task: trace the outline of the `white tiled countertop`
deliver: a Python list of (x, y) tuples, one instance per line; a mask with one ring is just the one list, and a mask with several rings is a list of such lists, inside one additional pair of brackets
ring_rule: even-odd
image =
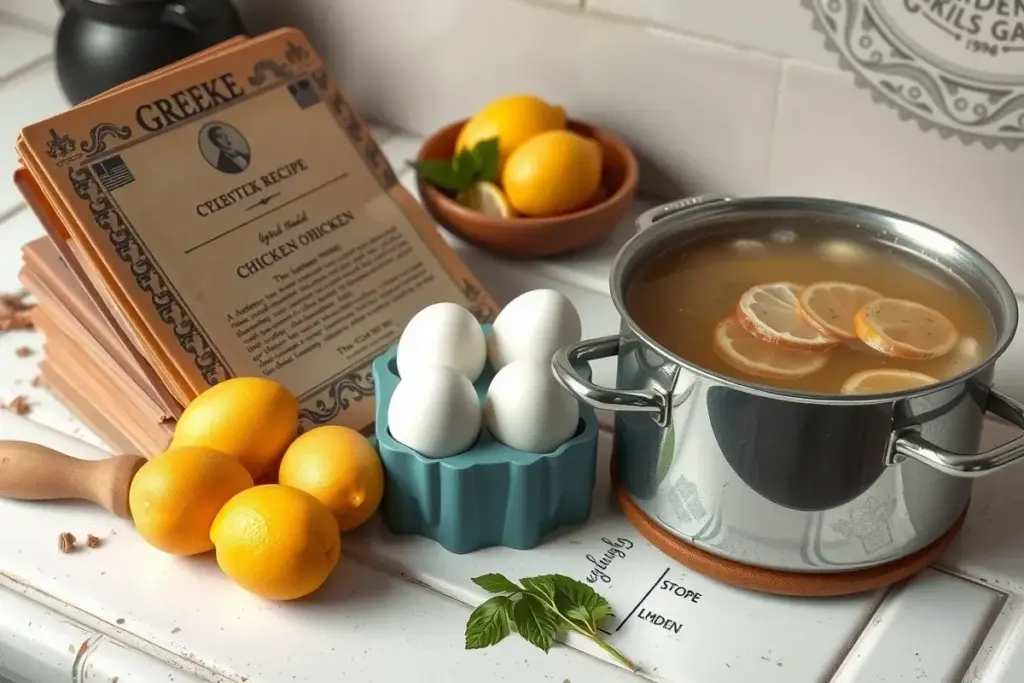
[[(627, 674), (563, 646), (546, 656), (513, 639), (485, 652), (466, 653), (460, 635), (469, 609), (464, 605), (346, 558), (325, 589), (302, 605), (268, 605), (232, 588), (208, 563), (184, 563), (149, 550), (124, 524), (85, 507), (0, 503), (0, 679), (35, 682), (102, 680), (256, 681), (345, 679), (371, 682), (432, 680), (587, 681), (601, 683), (628, 679)], [(830, 650), (818, 670), (758, 653), (754, 636), (748, 652), (763, 669), (758, 680), (858, 683), (917, 680), (1016, 683), (1024, 679), (1024, 545), (1015, 529), (1024, 512), (1024, 468), (1016, 468), (997, 478), (979, 479), (967, 527), (938, 570), (932, 570), (884, 596), (864, 597), (860, 608), (840, 610), (853, 636)], [(11, 143), (22, 126), (56, 112), (66, 106), (55, 83), (47, 35), (6, 22), (0, 13), (0, 141), (0, 202), (0, 292), (16, 289), (21, 245), (43, 232), (8, 180), (16, 162)], [(463, 258), (501, 302), (535, 287), (554, 287), (567, 292), (582, 314), (585, 338), (615, 333), (619, 320), (607, 297), (608, 263), (632, 231), (631, 218), (605, 244), (585, 254), (537, 263), (506, 262), (453, 240)], [(42, 340), (33, 332), (0, 333), (0, 402), (22, 393), (30, 399), (31, 423), (0, 411), (0, 438), (32, 438), (87, 457), (100, 457), (101, 442), (45, 391), (31, 386)], [(123, 531), (105, 552), (75, 556), (73, 567), (56, 554), (50, 539), (70, 525), (86, 534), (91, 529)], [(378, 129), (375, 136), (408, 188), (415, 190), (404, 160), (414, 157), (418, 139)], [(998, 380), (1003, 391), (1024, 400), (1024, 339), (1018, 339), (999, 366)], [(683, 683), (717, 683), (730, 666), (725, 645), (709, 648)], [(776, 619), (762, 628), (797, 628), (795, 611), (779, 600)], [(608, 360), (597, 368), (596, 381), (612, 382), (613, 365)], [(985, 433), (988, 441), (1006, 440), (1011, 431), (993, 426)], [(757, 610), (744, 611), (741, 602), (730, 614), (741, 625)], [(466, 563), (464, 574), (487, 555), (443, 560)], [(25, 345), (37, 351), (33, 356), (17, 360), (13, 351)], [(812, 650), (820, 641), (811, 636), (805, 646)], [(55, 431), (38, 431), (32, 423), (44, 424)]]

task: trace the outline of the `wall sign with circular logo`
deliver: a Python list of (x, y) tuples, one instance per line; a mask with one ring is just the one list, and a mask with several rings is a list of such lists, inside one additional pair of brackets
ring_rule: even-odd
[(875, 100), (895, 108), (904, 120), (915, 120), (923, 130), (935, 130), (944, 138), (955, 137), (967, 144), (978, 142), (990, 149), (1001, 145), (1014, 150), (1024, 142), (1024, 0), (802, 0), (815, 16), (814, 27), (827, 37), (827, 47), (839, 55), (841, 67), (854, 72), (857, 85), (871, 90)]

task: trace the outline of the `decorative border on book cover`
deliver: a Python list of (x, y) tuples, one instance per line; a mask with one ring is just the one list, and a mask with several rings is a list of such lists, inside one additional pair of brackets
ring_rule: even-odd
[(120, 213), (104, 190), (91, 167), (69, 168), (68, 177), (77, 196), (88, 204), (95, 225), (106, 232), (112, 246), (120, 259), (130, 264), (133, 278), (138, 289), (148, 294), (154, 309), (162, 321), (172, 328), (179, 346), (189, 354), (206, 382), (212, 385), (229, 377), (225, 364), (213, 347), (204, 331), (195, 323), (169, 286), (168, 282), (139, 240), (134, 230)]

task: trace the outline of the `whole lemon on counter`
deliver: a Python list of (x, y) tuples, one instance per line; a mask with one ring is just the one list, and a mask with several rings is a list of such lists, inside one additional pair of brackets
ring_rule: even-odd
[(316, 590), (324, 583), (339, 561), (340, 553), (340, 537), (337, 522), (329, 509), (309, 493), (285, 485), (273, 484), (247, 489), (230, 499), (217, 514), (210, 532), (218, 564), (224, 573), (249, 592), (271, 600), (290, 600), (302, 597)]
[(507, 197), (517, 211), (523, 215), (536, 217), (551, 216), (571, 212), (588, 204), (596, 194), (601, 183), (603, 152), (598, 142), (568, 130), (555, 130), (536, 135), (518, 147), (509, 158), (502, 172), (502, 183)]
[(379, 506), (382, 499), (385, 479), (383, 465), (376, 451), (367, 439), (356, 430), (340, 426), (321, 426), (313, 429), (298, 437), (287, 450), (281, 462), (278, 478), (279, 483), (306, 491), (325, 504), (335, 514), (341, 532), (352, 530), (366, 522)]
[(246, 468), (234, 458), (213, 449), (195, 446), (170, 449), (152, 458), (137, 471), (129, 490), (129, 507), (137, 530), (148, 543), (165, 552), (176, 555), (195, 555), (213, 549), (210, 533), (214, 519), (225, 503), (238, 493), (253, 486), (253, 480)]
[(566, 114), (563, 108), (551, 105), (539, 97), (528, 95), (512, 95), (492, 101), (470, 118), (462, 129), (456, 141), (456, 152), (466, 149), (472, 150), (479, 142), (497, 137), (499, 146), (500, 163), (504, 163), (513, 151), (533, 136), (546, 131), (565, 128), (566, 122)]
[(218, 450), (239, 460), (255, 479), (259, 479), (276, 465), (287, 448), (297, 435), (299, 406), (298, 399), (282, 385), (272, 380), (258, 377), (238, 377), (221, 382), (204, 391), (187, 406), (178, 421), (170, 447), (202, 446)]

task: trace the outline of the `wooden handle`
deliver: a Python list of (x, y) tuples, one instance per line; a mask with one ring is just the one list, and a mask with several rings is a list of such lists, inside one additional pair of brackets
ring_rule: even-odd
[(18, 441), (0, 441), (0, 497), (24, 500), (43, 500), (74, 499), (90, 501), (123, 518), (131, 519), (128, 501), (128, 494), (133, 477), (146, 460), (137, 455), (123, 455), (96, 461), (78, 459), (37, 444)]

